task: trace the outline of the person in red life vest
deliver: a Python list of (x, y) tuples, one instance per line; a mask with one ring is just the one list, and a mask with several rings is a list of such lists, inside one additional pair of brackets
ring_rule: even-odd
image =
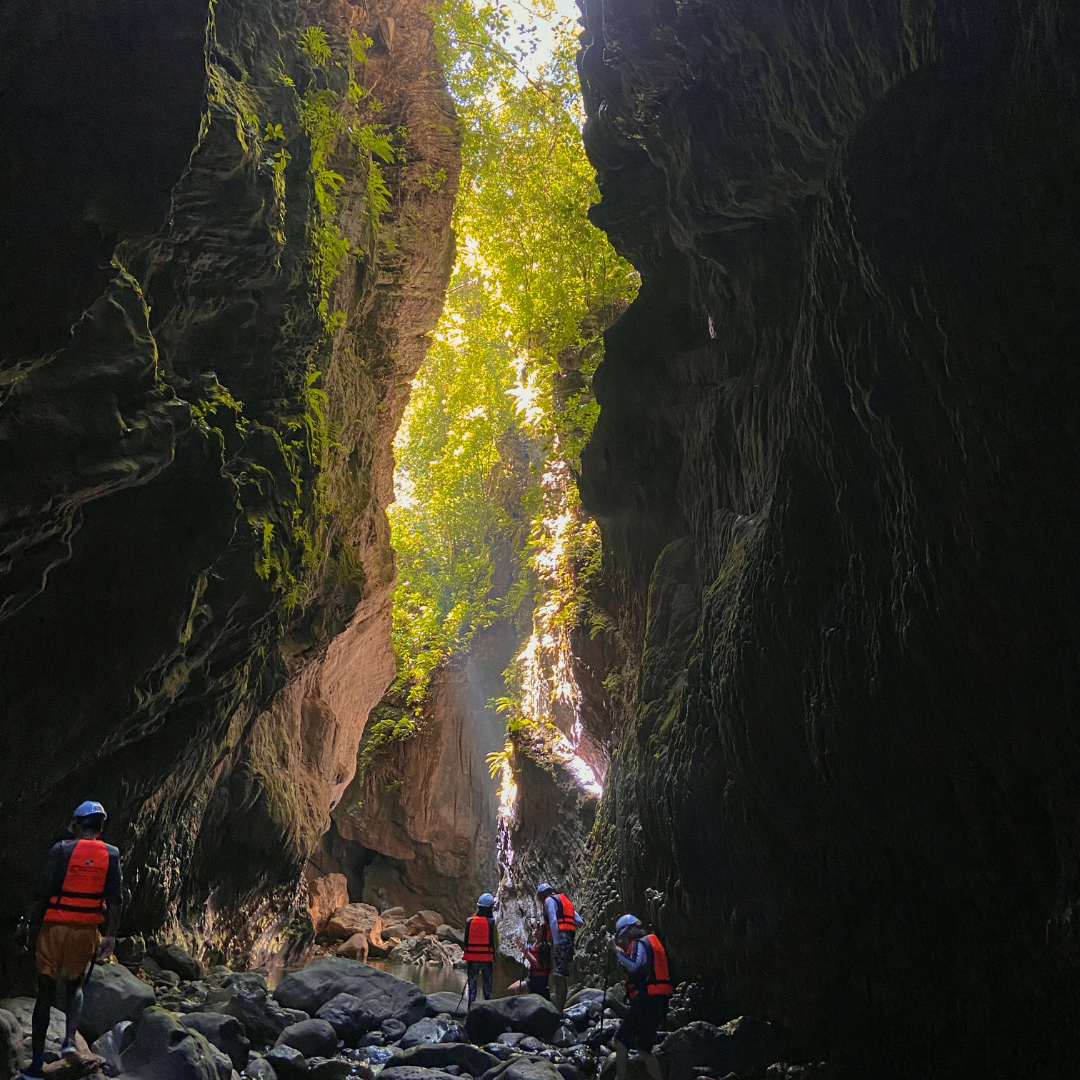
[(470, 1006), (476, 1001), (478, 978), (482, 983), (484, 1000), (492, 1000), (493, 971), (494, 961), (498, 946), (498, 939), (493, 915), (494, 897), (489, 893), (484, 893), (478, 898), (476, 914), (466, 920), (463, 958), (467, 963), (467, 976), (468, 998)]
[(617, 919), (615, 939), (608, 942), (618, 960), (626, 970), (628, 1010), (614, 1038), (616, 1054), (616, 1080), (627, 1080), (630, 1049), (638, 1051), (651, 1080), (662, 1080), (659, 1064), (652, 1051), (657, 1041), (659, 1030), (667, 1014), (670, 998), (674, 991), (665, 947), (656, 934), (646, 934), (638, 917), (628, 914)]
[[(65, 1058), (76, 1054), (75, 1038), (83, 1002), (83, 981), (88, 967), (94, 959), (105, 960), (111, 955), (119, 922), (122, 884), (119, 851), (100, 840), (108, 816), (100, 802), (83, 802), (75, 811), (69, 831), (73, 838), (60, 841), (50, 849), (40, 888), (43, 901), (35, 952), (40, 982), (32, 1020), (32, 1060), (24, 1076), (42, 1077), (45, 1044), (52, 1006), (59, 1003), (66, 1013), (66, 1030), (61, 1052)], [(107, 924), (104, 938), (100, 934), (101, 923)]]
[(567, 994), (567, 982), (570, 976), (575, 950), (576, 929), (584, 923), (569, 898), (560, 893), (556, 894), (550, 884), (543, 883), (538, 886), (537, 895), (542, 904), (547, 931), (547, 941), (552, 945), (554, 982), (555, 986), (552, 1000), (558, 1010), (562, 1012)]
[(512, 984), (508, 989), (508, 994), (537, 994), (550, 1000), (549, 985), (549, 978), (551, 971), (551, 947), (547, 940), (549, 933), (545, 922), (540, 922), (535, 929), (532, 944), (527, 945), (522, 941), (521, 946), (530, 970), (527, 977)]

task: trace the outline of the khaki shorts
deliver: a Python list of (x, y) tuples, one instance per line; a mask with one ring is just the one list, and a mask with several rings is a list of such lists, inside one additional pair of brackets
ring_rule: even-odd
[(98, 926), (89, 925), (76, 925), (45, 921), (42, 925), (37, 938), (36, 957), (38, 970), (43, 975), (53, 978), (63, 977), (73, 981), (82, 978), (94, 956), (100, 937)]

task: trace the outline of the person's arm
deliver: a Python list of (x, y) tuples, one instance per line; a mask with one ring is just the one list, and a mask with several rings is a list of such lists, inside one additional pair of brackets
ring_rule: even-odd
[(100, 961), (106, 960), (112, 953), (115, 946), (115, 940), (118, 930), (121, 911), (122, 889), (122, 877), (118, 850), (109, 847), (110, 860), (104, 888), (104, 897), (106, 908), (106, 918), (105, 931), (96, 953), (96, 959)]
[(559, 933), (556, 900), (552, 897), (548, 897), (544, 902), (545, 914), (547, 918), (551, 935), (552, 944), (559, 942)]
[(39, 880), (30, 914), (30, 922), (31, 934), (36, 936), (37, 930), (43, 922), (49, 899), (60, 892), (66, 871), (63, 843), (59, 842), (49, 849), (44, 870)]
[(493, 919), (492, 926), (492, 942), (495, 955), (498, 955), (499, 951), (499, 941), (497, 927)]
[(583, 924), (583, 919), (576, 909), (574, 912), (574, 920), (576, 928), (580, 928)]
[(647, 963), (647, 953), (640, 940), (635, 940), (628, 955), (620, 949), (615, 952), (616, 958), (630, 974), (637, 972)]

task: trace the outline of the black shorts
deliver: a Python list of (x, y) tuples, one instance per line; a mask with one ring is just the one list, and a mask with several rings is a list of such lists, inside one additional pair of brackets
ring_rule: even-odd
[(537, 994), (550, 999), (549, 984), (549, 977), (546, 975), (533, 976), (535, 975), (529, 975), (526, 980), (527, 989), (530, 994)]
[(669, 1001), (668, 997), (641, 995), (630, 1002), (628, 1015), (622, 1022), (614, 1038), (629, 1050), (651, 1052), (658, 1039), (658, 1032), (667, 1015)]

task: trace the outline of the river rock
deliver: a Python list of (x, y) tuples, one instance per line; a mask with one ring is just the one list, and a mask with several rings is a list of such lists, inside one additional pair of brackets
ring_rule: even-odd
[[(32, 1025), (32, 1017), (35, 1001), (33, 997), (23, 996), (0, 1000), (0, 1008), (14, 1016), (22, 1031), (25, 1045), (25, 1052), (28, 1057)], [(65, 1035), (66, 1019), (63, 1013), (54, 1007), (51, 1011), (49, 1025), (46, 1038), (46, 1053), (58, 1057)], [(80, 1032), (76, 1034), (76, 1047), (81, 1051), (89, 1051), (89, 1046)]]
[(302, 1053), (294, 1047), (282, 1044), (273, 1048), (265, 1055), (264, 1060), (270, 1064), (277, 1080), (305, 1080), (308, 1076), (307, 1063)]
[(441, 925), (444, 925), (443, 918), (440, 913), (430, 910), (421, 910), (407, 920), (405, 924), (412, 933), (431, 935), (435, 934)]
[(693, 1080), (695, 1067), (708, 1067), (719, 1077), (735, 1072), (762, 1067), (776, 1059), (777, 1039), (770, 1024), (748, 1017), (740, 1017), (720, 1027), (701, 1021), (695, 1021), (666, 1036), (660, 1046), (668, 1062), (667, 1080)]
[(136, 1020), (145, 1009), (155, 1004), (154, 990), (122, 965), (110, 964), (95, 964), (85, 985), (84, 1004), (78, 1028), (89, 1042), (94, 1042), (122, 1020)]
[(245, 1069), (242, 1076), (251, 1080), (278, 1080), (277, 1075), (272, 1065), (264, 1058), (260, 1056), (250, 1060)]
[(370, 943), (368, 934), (361, 932), (353, 935), (345, 941), (340, 943), (334, 951), (337, 956), (353, 959), (362, 962), (366, 961), (370, 951)]
[(0, 1009), (0, 1080), (12, 1080), (18, 1075), (23, 1044), (23, 1033), (21, 1025), (15, 1015), (6, 1009)]
[(336, 910), (328, 920), (326, 926), (327, 933), (337, 940), (345, 940), (359, 933), (370, 934), (376, 927), (380, 920), (377, 910), (371, 905), (359, 903), (345, 905)]
[(562, 1080), (560, 1074), (551, 1062), (541, 1058), (517, 1057), (507, 1062), (501, 1063), (494, 1068), (484, 1073), (481, 1080)]
[(288, 1015), (268, 994), (265, 977), (255, 972), (231, 974), (222, 990), (225, 994), (224, 1001), (217, 998), (220, 991), (214, 990), (209, 994), (203, 1009), (233, 1016), (239, 1020), (250, 1040), (260, 1046), (272, 1045), (285, 1027), (308, 1017)]
[(316, 1057), (308, 1060), (307, 1064), (308, 1070), (307, 1075), (310, 1080), (348, 1080), (355, 1075), (353, 1063), (340, 1058), (329, 1059), (320, 1057)]
[(330, 1024), (339, 1038), (349, 1046), (356, 1046), (364, 1036), (381, 1028), (382, 1023), (395, 1023), (400, 1025), (403, 1034), (406, 1026), (395, 1018), (380, 1019), (380, 1016), (370, 1010), (364, 1000), (353, 995), (343, 993), (335, 996), (318, 1010), (317, 1018)]
[(110, 1075), (115, 1075), (122, 1071), (121, 1054), (133, 1040), (134, 1032), (128, 1037), (127, 1033), (132, 1027), (132, 1021), (121, 1021), (95, 1041), (90, 1048), (92, 1053), (104, 1059), (112, 1071)]
[(430, 1068), (444, 1069), (448, 1066), (457, 1066), (476, 1077), (500, 1064), (500, 1059), (480, 1048), (464, 1042), (418, 1045), (394, 1055), (390, 1063), (390, 1067), (415, 1066)]
[(466, 1014), (468, 1007), (463, 993), (437, 992), (427, 996), (426, 1007), (426, 1015), (435, 1016), (445, 1013), (457, 1018), (463, 1018)]
[(460, 1030), (451, 1020), (428, 1017), (424, 1017), (410, 1026), (400, 1038), (401, 1049), (405, 1050), (423, 1044), (436, 1044), (441, 1043), (452, 1025), (456, 1033)]
[(404, 1035), (407, 1028), (402, 1022), (396, 1019), (388, 1019), (380, 1025), (380, 1033), (387, 1042), (393, 1042), (398, 1040)]
[(414, 1066), (404, 1066), (396, 1067), (388, 1066), (379, 1074), (380, 1080), (448, 1080), (454, 1075), (441, 1070), (425, 1068)]
[(220, 1075), (211, 1046), (203, 1036), (182, 1026), (162, 1008), (150, 1007), (133, 1024), (134, 1036), (131, 1042), (121, 1054), (122, 1080), (219, 1080)]
[(283, 1007), (300, 1009), (314, 1016), (324, 1004), (339, 994), (346, 993), (360, 999), (368, 1011), (377, 1018), (372, 1028), (376, 1027), (385, 1019), (396, 1018), (409, 1025), (420, 1019), (425, 1013), (426, 998), (414, 984), (355, 961), (342, 958), (326, 958), (288, 975), (282, 980), (272, 996)]
[(306, 1057), (319, 1056), (328, 1057), (333, 1055), (338, 1046), (338, 1036), (334, 1028), (325, 1019), (309, 1019), (285, 1028), (277, 1039), (276, 1046), (290, 1046), (298, 1050)]
[(204, 973), (203, 964), (180, 946), (176, 944), (168, 944), (153, 946), (149, 951), (150, 955), (162, 969), (175, 972), (182, 980), (193, 981), (203, 978)]
[(314, 929), (318, 932), (327, 928), (327, 923), (334, 914), (349, 904), (348, 881), (344, 874), (330, 873), (308, 881), (309, 905), (309, 912)]
[(212, 1012), (192, 1012), (181, 1017), (181, 1023), (190, 1030), (198, 1031), (214, 1046), (229, 1057), (234, 1067), (239, 1071), (246, 1067), (249, 1058), (250, 1042), (241, 1023), (235, 1016)]
[(561, 1015), (552, 1003), (539, 995), (529, 994), (498, 999), (492, 1001), (475, 1004), (466, 1017), (466, 1028), (471, 1039), (476, 1043), (491, 1042), (504, 1032), (520, 1031), (548, 1042), (560, 1025)]

